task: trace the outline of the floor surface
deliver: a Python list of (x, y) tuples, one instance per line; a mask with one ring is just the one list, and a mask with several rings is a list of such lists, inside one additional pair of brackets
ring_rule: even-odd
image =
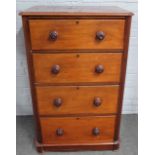
[[(87, 151), (81, 152), (83, 151), (77, 152), (44, 152), (43, 155), (138, 155), (137, 146), (138, 148), (138, 134), (137, 136), (138, 130), (138, 119), (137, 115), (123, 115), (122, 117), (121, 130), (120, 135), (121, 133), (121, 144), (119, 150), (115, 151)], [(35, 149), (34, 142), (33, 144), (34, 134), (34, 122), (33, 117), (29, 116), (18, 116), (17, 119), (17, 151), (16, 155), (38, 155), (38, 154)]]

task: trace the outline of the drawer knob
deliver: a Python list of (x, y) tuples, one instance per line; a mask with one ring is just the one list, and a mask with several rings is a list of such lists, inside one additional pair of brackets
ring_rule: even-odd
[(98, 97), (97, 96), (94, 100), (94, 104), (96, 107), (100, 106), (102, 102), (100, 98)]
[(56, 128), (56, 135), (59, 136), (63, 136), (64, 132), (62, 128), (58, 128), (57, 130)]
[(95, 72), (97, 73), (101, 73), (105, 70), (104, 69), (103, 65), (97, 65), (95, 69)]
[(101, 31), (98, 31), (96, 34), (96, 39), (99, 40), (103, 40), (105, 37), (105, 33)]
[(100, 132), (99, 128), (93, 128), (92, 132), (94, 136), (96, 136), (100, 134)]
[(60, 71), (60, 66), (58, 65), (53, 65), (52, 68), (52, 70), (51, 70), (53, 74), (58, 74)]
[(61, 98), (57, 98), (53, 100), (55, 101), (53, 103), (56, 107), (60, 107), (62, 104), (62, 99)]
[(51, 40), (55, 41), (56, 39), (57, 41), (58, 36), (58, 32), (54, 31), (52, 32), (50, 32), (49, 36)]

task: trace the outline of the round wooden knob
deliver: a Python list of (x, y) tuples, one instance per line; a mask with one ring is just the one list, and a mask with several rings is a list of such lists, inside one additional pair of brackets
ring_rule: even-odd
[(63, 136), (64, 132), (63, 129), (59, 128), (57, 129), (56, 130), (56, 135), (59, 136)]
[(101, 73), (105, 70), (104, 69), (103, 65), (97, 65), (95, 69), (95, 72), (97, 73)]
[(96, 107), (100, 106), (102, 102), (100, 98), (98, 97), (97, 96), (94, 100), (94, 104)]
[(94, 136), (96, 136), (100, 134), (100, 132), (99, 128), (93, 128), (92, 132)]
[(105, 37), (105, 33), (101, 31), (98, 31), (96, 34), (96, 38), (99, 40), (103, 40)]
[(49, 36), (51, 40), (55, 41), (56, 39), (57, 41), (58, 36), (58, 32), (54, 31), (52, 32), (50, 32)]
[(62, 99), (61, 98), (57, 98), (53, 100), (55, 101), (53, 103), (56, 107), (60, 107), (62, 104)]
[(51, 70), (53, 74), (58, 74), (60, 71), (60, 66), (58, 65), (53, 65), (52, 68), (52, 70)]

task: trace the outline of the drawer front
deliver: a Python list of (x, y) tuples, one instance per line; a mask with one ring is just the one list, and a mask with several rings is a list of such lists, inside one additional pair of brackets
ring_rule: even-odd
[(122, 54), (120, 53), (110, 54), (94, 53), (92, 54), (33, 54), (34, 68), (35, 78), (35, 82), (40, 83), (77, 83), (96, 82), (118, 82), (120, 81), (120, 77), (121, 63)]
[(82, 86), (78, 87), (70, 86), (72, 87), (62, 86), (57, 87), (55, 86), (49, 87), (36, 87), (37, 96), (38, 102), (38, 110), (40, 115), (46, 115), (73, 114), (101, 114), (116, 113), (117, 111), (118, 98), (119, 90), (119, 86)]
[(46, 144), (71, 144), (76, 143), (74, 144), (83, 143), (96, 143), (109, 142), (113, 142), (114, 137), (115, 117), (113, 116), (109, 116), (105, 117), (68, 117), (60, 118), (62, 117), (56, 118), (49, 118), (45, 117), (40, 119), (41, 121), (43, 139), (43, 143)]
[(121, 19), (110, 19), (106, 20), (102, 19), (104, 20), (29, 20), (30, 32), (32, 49), (35, 50), (47, 50), (58, 49), (56, 50), (73, 49), (123, 49), (124, 32), (125, 20)]

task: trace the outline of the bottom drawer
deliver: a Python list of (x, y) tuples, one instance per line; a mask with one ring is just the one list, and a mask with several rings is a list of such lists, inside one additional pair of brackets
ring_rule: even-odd
[(43, 143), (46, 144), (69, 144), (86, 143), (93, 144), (91, 143), (96, 143), (113, 142), (114, 137), (115, 125), (115, 116), (109, 116), (105, 117), (99, 116), (96, 117), (90, 116), (88, 117), (66, 117), (60, 118), (62, 117), (52, 118), (46, 118), (48, 117), (41, 118), (41, 125), (42, 129)]

